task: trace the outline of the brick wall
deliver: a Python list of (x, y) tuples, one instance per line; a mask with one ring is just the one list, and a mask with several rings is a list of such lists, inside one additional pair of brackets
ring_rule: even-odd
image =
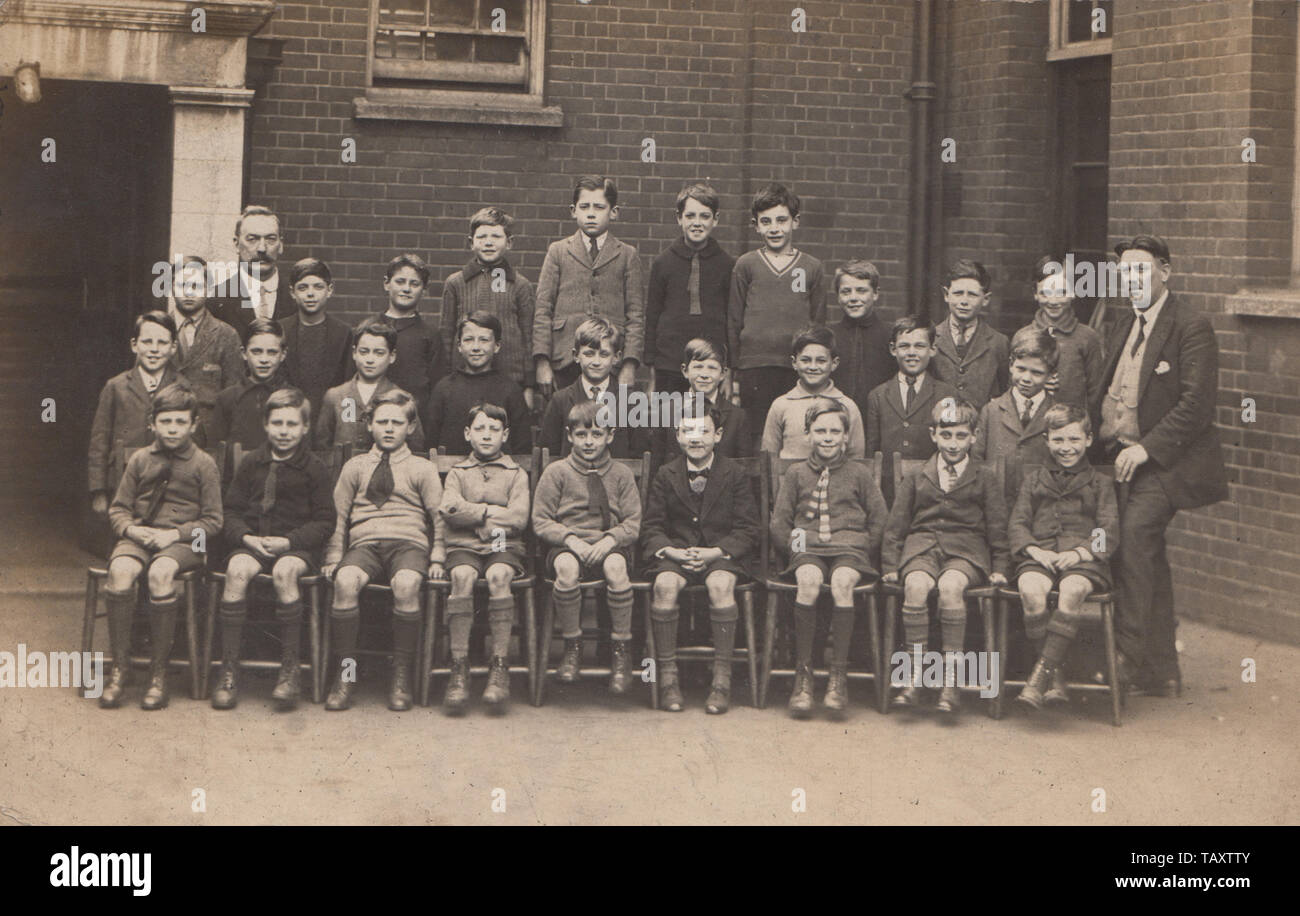
[[(1110, 229), (1116, 240), (1144, 230), (1158, 232), (1170, 241), (1174, 270), (1170, 285), (1186, 304), (1212, 317), (1218, 336), (1221, 363), (1218, 420), (1230, 469), (1231, 499), (1202, 511), (1180, 513), (1168, 536), (1179, 612), (1260, 635), (1300, 642), (1300, 456), (1300, 325), (1293, 319), (1240, 318), (1224, 313), (1224, 297), (1250, 285), (1286, 285), (1289, 273), (1296, 72), (1295, 4), (1234, 0), (1170, 3), (1116, 2), (1112, 81)], [(1242, 422), (1242, 398), (1255, 398), (1258, 413), (1255, 423)], [(1256, 139), (1257, 162), (1242, 163), (1242, 138)]]
[[(718, 241), (735, 255), (757, 244), (748, 224), (747, 200), (758, 185), (774, 179), (789, 182), (805, 201), (797, 243), (832, 267), (852, 257), (872, 256), (885, 275), (885, 305), (902, 309), (888, 294), (901, 289), (906, 217), (907, 115), (904, 93), (909, 70), (911, 11), (908, 3), (805, 2), (807, 33), (792, 32), (791, 4), (758, 0), (632, 0), (548, 3), (546, 102), (564, 110), (564, 128), (546, 129), (352, 119), (352, 101), (364, 92), (368, 0), (334, 0), (327, 5), (284, 2), (261, 36), (286, 39), (282, 61), (254, 104), (249, 201), (268, 204), (284, 215), (287, 260), (320, 255), (334, 268), (336, 291), (333, 311), (355, 319), (383, 304), (382, 267), (398, 251), (413, 250), (431, 262), (434, 279), (421, 311), (437, 315), (443, 279), (463, 263), (469, 214), (489, 202), (507, 207), (517, 218), (514, 262), (535, 282), (548, 243), (575, 231), (567, 209), (574, 177), (585, 172), (606, 172), (620, 185), (620, 214), (613, 231), (640, 249), (645, 265), (677, 235), (672, 210), (676, 192), (689, 181), (707, 177), (724, 199)], [(340, 144), (345, 137), (356, 139), (357, 163), (340, 163)], [(641, 162), (642, 139), (655, 139), (657, 162)]]

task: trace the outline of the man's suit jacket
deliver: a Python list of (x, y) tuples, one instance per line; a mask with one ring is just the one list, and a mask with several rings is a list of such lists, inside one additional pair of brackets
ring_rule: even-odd
[(641, 262), (636, 249), (609, 234), (594, 264), (591, 259), (587, 237), (580, 230), (573, 235), (549, 245), (538, 283), (534, 315), (533, 356), (548, 356), (557, 370), (573, 362), (574, 331), (588, 317), (603, 316), (625, 333), (624, 357), (643, 362), (645, 304)]
[(741, 565), (750, 565), (755, 558), (761, 535), (751, 481), (734, 461), (715, 454), (704, 491), (699, 500), (690, 489), (685, 456), (679, 456), (659, 470), (654, 477), (641, 530), (642, 556), (648, 562), (658, 550), (667, 547), (719, 547)]
[[(238, 334), (242, 346), (249, 323), (253, 320), (254, 310), (251, 306), (245, 307), (243, 302), (247, 301), (236, 288), (234, 296), (213, 297), (207, 304), (210, 312), (221, 320), (234, 327)], [(297, 307), (291, 296), (288, 269), (283, 265), (279, 265), (277, 272), (279, 283), (273, 317), (277, 321), (282, 321), (297, 313)], [(233, 285), (239, 283), (239, 277), (230, 278), (229, 284)]]
[(205, 422), (210, 414), (220, 391), (242, 381), (245, 375), (245, 365), (241, 352), (241, 343), (237, 332), (226, 323), (209, 314), (199, 322), (192, 347), (185, 348), (179, 342), (172, 363), (194, 392), (200, 404), (200, 422)]
[(285, 334), (286, 355), (282, 370), (293, 385), (303, 390), (312, 405), (313, 417), (319, 414), (325, 392), (330, 388), (344, 383), (356, 372), (351, 354), (351, 327), (329, 314), (325, 319), (325, 351), (334, 368), (326, 385), (319, 390), (307, 390), (303, 383), (303, 352), (298, 343), (301, 327), (300, 314), (296, 313), (282, 320), (281, 324)]
[(971, 453), (976, 460), (991, 462), (1000, 456), (1008, 461), (1019, 458), (1023, 466), (1049, 466), (1053, 463), (1046, 442), (1045, 412), (1057, 402), (1048, 394), (1040, 403), (1027, 428), (1022, 428), (1012, 393), (1008, 390), (984, 406), (980, 412), (978, 434)]
[(964, 359), (958, 357), (951, 329), (951, 319), (946, 319), (936, 328), (938, 353), (930, 363), (929, 370), (934, 376), (956, 388), (958, 395), (978, 409), (1009, 387), (1009, 339), (993, 328), (985, 317), (980, 317)]
[[(1210, 321), (1183, 306), (1170, 291), (1147, 340), (1140, 371), (1137, 412), (1141, 443), (1150, 459), (1137, 473), (1154, 473), (1175, 508), (1195, 508), (1228, 498), (1227, 476), (1217, 429), (1214, 421), (1218, 387), (1218, 346)], [(1098, 417), (1136, 315), (1131, 307), (1122, 314), (1106, 347), (1107, 356), (1098, 398), (1091, 407)], [(1105, 455), (1104, 448), (1098, 449), (1099, 460), (1112, 460), (1114, 455)]]

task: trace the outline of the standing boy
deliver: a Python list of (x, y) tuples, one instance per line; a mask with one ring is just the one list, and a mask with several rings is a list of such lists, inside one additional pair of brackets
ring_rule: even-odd
[(878, 314), (880, 275), (874, 264), (864, 260), (853, 260), (836, 269), (834, 283), (838, 302), (843, 312), (843, 319), (833, 327), (841, 364), (835, 374), (835, 383), (866, 415), (869, 393), (895, 374), (895, 362), (890, 350), (891, 328)]
[(443, 494), (436, 466), (411, 452), (405, 442), (417, 416), (414, 400), (404, 391), (396, 390), (377, 395), (365, 412), (374, 444), (367, 453), (353, 457), (344, 465), (333, 493), (337, 522), (325, 552), (322, 574), (335, 580), (331, 618), (336, 678), (325, 703), (328, 711), (350, 709), (355, 680), (346, 663), (355, 658), (360, 622), (359, 602), (363, 588), (371, 581), (385, 581), (392, 587), (394, 656), (387, 704), (389, 709), (403, 712), (411, 708), (410, 676), (419, 634), (421, 614), (421, 590), (425, 577), (443, 579), (445, 554), (443, 523), (437, 511)]
[(776, 398), (767, 414), (760, 450), (787, 459), (805, 459), (814, 451), (805, 423), (808, 410), (819, 397), (843, 403), (847, 417), (846, 444), (848, 458), (865, 457), (865, 437), (862, 418), (856, 403), (835, 386), (832, 376), (839, 364), (834, 333), (823, 325), (813, 325), (795, 334), (790, 347), (791, 359), (798, 381), (793, 389)]
[(680, 591), (687, 585), (704, 585), (708, 593), (714, 648), (712, 683), (705, 710), (710, 714), (726, 713), (729, 703), (737, 612), (735, 586), (750, 577), (748, 569), (761, 537), (750, 480), (732, 460), (716, 452), (723, 435), (722, 417), (717, 407), (709, 404), (702, 412), (686, 411), (675, 434), (682, 453), (657, 472), (650, 491), (641, 538), (644, 553), (651, 558), (645, 576), (653, 582), (652, 620), (662, 709), (675, 712), (683, 708), (683, 699), (678, 682), (676, 658)]
[(708, 184), (691, 184), (680, 190), (676, 200), (677, 220), (682, 234), (653, 261), (646, 303), (646, 360), (654, 368), (654, 389), (662, 391), (689, 391), (689, 386), (679, 367), (678, 361), (686, 342), (696, 338), (708, 340), (716, 347), (725, 347), (727, 342), (727, 308), (734, 259), (710, 236), (717, 225), (719, 202), (718, 193)]
[(197, 546), (215, 540), (223, 523), (219, 472), (213, 459), (191, 442), (197, 416), (197, 402), (192, 392), (181, 384), (172, 384), (158, 391), (152, 399), (149, 417), (154, 443), (130, 456), (109, 512), (109, 521), (118, 540), (108, 560), (108, 572), (105, 588), (112, 666), (99, 701), (102, 708), (117, 708), (128, 679), (131, 625), (136, 603), (135, 585), (142, 572), (147, 572), (152, 651), (149, 686), (140, 702), (143, 709), (156, 710), (168, 705), (166, 674), (175, 631), (178, 599), (175, 590), (175, 575), (202, 567), (204, 554)]
[(290, 293), (299, 311), (281, 321), (286, 352), (284, 370), (287, 379), (304, 393), (314, 411), (319, 412), (326, 390), (345, 382), (352, 372), (351, 347), (351, 327), (326, 312), (326, 306), (334, 290), (330, 269), (326, 263), (316, 258), (307, 258), (296, 262), (290, 272)]
[(223, 390), (217, 397), (211, 423), (203, 431), (206, 443), (236, 443), (250, 451), (265, 443), (263, 408), (270, 393), (290, 386), (282, 368), (286, 355), (282, 329), (277, 321), (258, 318), (248, 324), (243, 352), (247, 373), (243, 381)]
[(474, 256), (465, 266), (448, 277), (444, 284), (441, 320), (441, 335), (447, 348), (446, 365), (458, 368), (455, 350), (460, 320), (470, 314), (483, 311), (495, 316), (502, 329), (495, 367), (521, 389), (529, 410), (534, 410), (535, 374), (532, 369), (532, 338), (534, 322), (535, 292), (532, 283), (520, 274), (506, 257), (513, 240), (513, 218), (501, 208), (487, 207), (477, 211), (471, 218), (469, 244)]
[(805, 323), (824, 324), (826, 311), (822, 262), (793, 246), (794, 234), (799, 225), (800, 199), (782, 184), (771, 184), (758, 191), (751, 204), (752, 223), (764, 246), (740, 256), (733, 267), (727, 319), (728, 349), (736, 365), (737, 377), (732, 389), (742, 407), (760, 410), (791, 388), (796, 382), (796, 374), (788, 365), (787, 344)]
[[(682, 404), (690, 403), (694, 396), (702, 394), (707, 405), (718, 410), (721, 424), (720, 438), (714, 450), (716, 454), (728, 458), (747, 457), (753, 454), (753, 442), (746, 410), (732, 403), (722, 391), (729, 365), (724, 345), (704, 338), (695, 338), (687, 341), (683, 351), (680, 372), (688, 387)], [(675, 427), (661, 426), (651, 429), (651, 447), (652, 465), (657, 468), (681, 455)]]
[(1070, 278), (1066, 277), (1061, 262), (1048, 255), (1037, 262), (1033, 276), (1035, 301), (1038, 307), (1031, 326), (1048, 331), (1055, 338), (1059, 352), (1058, 366), (1047, 387), (1057, 402), (1071, 404), (1087, 410), (1096, 402), (1100, 389), (1103, 362), (1100, 336), (1096, 330), (1080, 322), (1075, 314)]
[[(357, 372), (352, 379), (327, 391), (318, 415), (314, 436), (315, 449), (323, 450), (342, 445), (350, 445), (357, 450), (370, 448), (372, 442), (364, 413), (375, 397), (400, 389), (387, 375), (397, 359), (396, 350), (397, 332), (391, 325), (379, 320), (364, 320), (353, 332), (352, 357)], [(424, 451), (424, 431), (417, 412), (412, 428), (407, 432), (407, 445), (417, 454)]]
[(532, 343), (538, 386), (545, 397), (577, 380), (579, 373), (571, 347), (577, 325), (590, 317), (603, 317), (617, 329), (627, 344), (617, 382), (622, 385), (633, 386), (644, 345), (644, 295), (641, 265), (636, 249), (614, 237), (608, 228), (618, 215), (618, 191), (612, 179), (588, 174), (576, 182), (570, 212), (580, 227), (574, 235), (549, 245), (538, 284)]
[[(579, 367), (579, 375), (572, 384), (555, 392), (544, 411), (539, 431), (541, 447), (549, 450), (552, 455), (568, 455), (572, 439), (567, 434), (567, 417), (574, 406), (588, 401), (596, 403), (625, 396), (627, 389), (616, 385), (612, 371), (622, 357), (624, 337), (619, 328), (607, 319), (597, 317), (585, 320), (576, 327), (573, 345), (575, 365)], [(618, 458), (633, 457), (645, 449), (640, 447), (645, 439), (640, 430), (630, 430), (611, 424), (608, 428), (610, 439), (608, 445), (611, 455)]]
[(496, 315), (486, 311), (477, 311), (461, 317), (453, 332), (461, 364), (453, 373), (437, 383), (432, 394), (429, 409), (428, 440), (430, 447), (443, 447), (448, 455), (470, 454), (471, 443), (464, 434), (464, 418), (473, 405), (486, 403), (500, 405), (507, 411), (510, 432), (509, 452), (522, 455), (531, 449), (530, 418), (524, 394), (514, 380), (494, 366), (494, 358), (500, 353), (502, 326)]
[(937, 353), (932, 370), (935, 377), (953, 386), (961, 397), (977, 410), (1008, 387), (1008, 338), (990, 326), (984, 316), (991, 292), (990, 277), (984, 266), (978, 261), (960, 259), (949, 268), (943, 288), (944, 298), (949, 311), (948, 317), (937, 327)]
[(169, 311), (177, 327), (177, 347), (173, 357), (173, 363), (181, 376), (195, 394), (199, 404), (199, 428), (204, 428), (209, 422), (219, 391), (236, 384), (243, 378), (244, 368), (239, 335), (233, 327), (211, 315), (207, 307), (208, 272), (206, 260), (192, 255), (181, 257), (174, 266), (177, 271), (173, 288), (173, 306)]
[[(1031, 326), (1017, 332), (1012, 340), (1009, 371), (1011, 384), (1007, 391), (984, 406), (980, 411), (979, 428), (981, 432), (972, 449), (972, 454), (978, 461), (992, 461), (999, 457), (1007, 460), (1018, 459), (1022, 467), (1047, 465), (1051, 460), (1045, 437), (1045, 413), (1056, 402), (1044, 386), (1057, 368), (1058, 350), (1055, 339), (1048, 331)], [(1010, 481), (1009, 494), (1017, 491), (1019, 480)]]
[(418, 312), (417, 307), (427, 288), (430, 274), (427, 264), (415, 254), (406, 253), (393, 258), (386, 269), (383, 286), (388, 297), (388, 309), (374, 318), (392, 326), (396, 332), (396, 341), (391, 350), (400, 356), (389, 369), (392, 382), (412, 395), (416, 402), (419, 418), (423, 427), (428, 428), (428, 403), (434, 384), (446, 374), (447, 368), (444, 362), (444, 345), (437, 329), (429, 326)]

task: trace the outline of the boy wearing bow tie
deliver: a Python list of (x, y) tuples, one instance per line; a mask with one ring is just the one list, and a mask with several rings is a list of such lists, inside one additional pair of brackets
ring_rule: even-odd
[(353, 457), (344, 465), (333, 493), (337, 522), (325, 552), (322, 575), (335, 577), (333, 606), (331, 611), (332, 641), (338, 672), (325, 704), (328, 711), (349, 709), (355, 680), (355, 656), (360, 622), (359, 601), (362, 589), (373, 580), (387, 580), (392, 588), (394, 652), (388, 707), (397, 712), (411, 709), (410, 674), (419, 634), (421, 587), (425, 577), (443, 579), (445, 557), (444, 524), (438, 512), (443, 490), (436, 467), (425, 458), (414, 455), (405, 442), (418, 417), (415, 400), (403, 390), (392, 390), (374, 396), (366, 412), (373, 445), (369, 452)]
[[(955, 656), (964, 651), (966, 616), (965, 590), (986, 580), (995, 585), (1005, 585), (1008, 556), (1006, 535), (1007, 513), (1002, 489), (992, 467), (969, 457), (978, 430), (976, 409), (964, 400), (946, 398), (935, 405), (930, 419), (930, 433), (938, 452), (917, 471), (903, 478), (894, 501), (883, 544), (884, 583), (903, 583), (902, 614), (906, 648), (924, 654), (929, 630), (928, 599), (937, 587), (944, 659), (944, 683), (935, 709), (946, 714), (955, 713), (960, 705), (959, 685), (955, 684)], [(914, 710), (920, 703), (921, 665), (912, 670), (912, 681), (894, 698), (893, 705)]]
[(735, 584), (749, 578), (747, 567), (759, 543), (758, 517), (750, 481), (734, 461), (715, 452), (723, 436), (722, 416), (717, 406), (705, 403), (702, 395), (686, 400), (686, 409), (675, 434), (682, 454), (658, 470), (650, 492), (642, 534), (643, 551), (652, 558), (645, 576), (653, 582), (651, 613), (662, 709), (675, 712), (683, 708), (676, 661), (680, 591), (687, 585), (704, 585), (708, 592), (715, 654), (711, 689), (705, 706), (709, 714), (724, 714), (729, 706), (733, 651), (738, 613), (735, 595)]

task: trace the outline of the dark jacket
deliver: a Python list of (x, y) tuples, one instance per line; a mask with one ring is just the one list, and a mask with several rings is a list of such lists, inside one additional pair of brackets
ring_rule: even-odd
[(690, 315), (689, 279), (693, 252), (680, 236), (654, 260), (650, 273), (645, 316), (645, 362), (659, 369), (670, 371), (678, 369), (682, 363), (685, 344), (695, 337), (706, 338), (721, 348), (727, 345), (727, 310), (733, 260), (711, 237), (699, 253), (701, 315)]
[[(539, 446), (549, 450), (552, 456), (563, 456), (569, 454), (570, 446), (566, 432), (567, 415), (574, 405), (588, 398), (580, 377), (573, 384), (557, 391), (547, 404), (539, 428)], [(610, 446), (610, 456), (617, 458), (637, 458), (649, 445), (645, 430), (616, 427)], [(614, 386), (612, 390), (617, 391), (617, 376), (612, 374), (605, 384)]]
[(1017, 458), (1026, 469), (1032, 465), (1049, 465), (1053, 464), (1046, 440), (1045, 412), (1057, 402), (1048, 394), (1039, 405), (1028, 427), (1023, 429), (1012, 394), (1009, 390), (984, 406), (980, 411), (978, 433), (971, 451), (972, 457), (980, 461), (992, 461), (1001, 456), (1009, 462)]
[(262, 413), (266, 400), (274, 392), (290, 385), (281, 367), (280, 371), (264, 382), (256, 382), (247, 378), (219, 393), (210, 421), (202, 430), (202, 445), (212, 445), (218, 442), (237, 443), (249, 451), (267, 442)]
[(937, 353), (929, 367), (931, 374), (956, 388), (958, 395), (978, 409), (1009, 387), (1009, 339), (993, 328), (985, 318), (981, 317), (963, 360), (958, 357), (949, 318), (937, 326)]
[[(233, 327), (237, 332), (242, 347), (247, 329), (254, 316), (254, 310), (250, 307), (245, 307), (244, 303), (251, 300), (245, 298), (240, 294), (213, 298), (208, 300), (207, 305), (210, 313)], [(291, 295), (291, 286), (288, 269), (283, 265), (278, 265), (277, 270), (279, 281), (273, 315), (273, 319), (281, 322), (297, 313), (297, 306)], [(234, 287), (240, 282), (237, 276), (226, 282), (231, 292), (235, 292)]]
[[(177, 349), (171, 361), (179, 374), (194, 392), (199, 402), (199, 422), (206, 422), (221, 390), (237, 383), (244, 377), (246, 369), (238, 333), (228, 324), (209, 313), (200, 319), (192, 346), (186, 348), (180, 342), (180, 334), (177, 335)], [(183, 318), (179, 313), (173, 313), (179, 330)]]
[[(723, 432), (722, 437), (715, 448), (715, 454), (729, 458), (751, 457), (753, 453), (753, 439), (745, 409), (734, 405), (727, 398), (720, 398), (716, 406), (721, 415)], [(658, 468), (682, 455), (676, 441), (676, 428), (661, 425), (650, 429), (650, 448), (653, 467)]]
[[(1107, 561), (1119, 545), (1118, 507), (1113, 480), (1089, 467), (1067, 476), (1061, 486), (1053, 475), (1053, 466), (1030, 469), (1026, 473), (1008, 523), (1008, 545), (1013, 558), (1024, 560), (1026, 547), (1033, 546), (1055, 552), (1065, 552), (1084, 546), (1098, 561)], [(1097, 529), (1101, 529), (1102, 537), (1097, 537)]]
[(444, 447), (450, 455), (468, 455), (471, 450), (464, 433), (469, 408), (480, 403), (491, 403), (504, 408), (508, 416), (510, 434), (505, 450), (511, 454), (525, 454), (531, 450), (531, 416), (524, 400), (522, 389), (509, 377), (496, 368), (474, 375), (459, 369), (438, 382), (434, 389), (429, 406), (429, 425), (425, 437), (429, 448)]
[(689, 487), (685, 456), (679, 456), (655, 473), (641, 530), (642, 555), (648, 562), (657, 551), (666, 547), (718, 547), (738, 563), (749, 567), (755, 561), (761, 534), (751, 479), (736, 463), (715, 453), (704, 491), (698, 499)]
[[(91, 494), (102, 490), (111, 499), (121, 479), (124, 468), (124, 448), (148, 446), (155, 439), (149, 428), (149, 414), (152, 396), (147, 392), (137, 366), (109, 379), (100, 394), (92, 425), (88, 449), (88, 487)], [(178, 381), (179, 377), (174, 367), (169, 364), (164, 367), (158, 390)]]
[(285, 333), (284, 343), (286, 350), (282, 371), (291, 384), (304, 392), (311, 404), (313, 423), (318, 417), (325, 393), (329, 388), (342, 384), (355, 373), (355, 369), (351, 353), (351, 327), (333, 316), (325, 316), (324, 365), (308, 367), (304, 363), (305, 354), (300, 344), (302, 327), (300, 314), (294, 314), (280, 322)]
[(930, 436), (929, 425), (935, 403), (944, 398), (957, 396), (956, 389), (927, 372), (918, 395), (914, 397), (908, 410), (904, 411), (896, 371), (886, 381), (876, 387), (868, 396), (865, 416), (866, 456), (871, 457), (878, 451), (882, 453), (882, 490), (887, 500), (893, 501), (893, 454), (898, 451), (903, 459), (922, 459), (934, 454), (936, 448)]
[(832, 326), (841, 363), (834, 374), (835, 385), (856, 402), (864, 417), (866, 417), (868, 397), (877, 386), (897, 375), (897, 363), (889, 350), (891, 327), (881, 319), (877, 312), (873, 311), (859, 321), (846, 316), (840, 323)]
[(445, 351), (440, 332), (427, 323), (419, 313), (407, 318), (396, 318), (379, 313), (372, 318), (392, 325), (397, 331), (396, 359), (387, 372), (387, 377), (395, 384), (410, 393), (417, 403), (422, 424), (427, 428), (429, 421), (428, 406), (434, 385), (448, 372), (444, 360)]
[[(1182, 305), (1171, 291), (1148, 337), (1140, 371), (1137, 413), (1142, 445), (1149, 455), (1149, 462), (1138, 469), (1138, 474), (1154, 473), (1175, 508), (1195, 508), (1228, 498), (1227, 477), (1218, 432), (1214, 422), (1218, 391), (1218, 350), (1216, 337), (1208, 320)], [(1107, 344), (1107, 358), (1097, 399), (1092, 406), (1095, 416), (1101, 416), (1101, 403), (1109, 388), (1122, 350), (1136, 316), (1131, 308), (1124, 310)], [(1114, 456), (1104, 454), (1104, 443), (1094, 442), (1100, 461), (1110, 461)]]
[(333, 481), (329, 470), (304, 442), (292, 456), (278, 464), (271, 512), (263, 518), (262, 505), (266, 481), (273, 459), (269, 445), (264, 444), (243, 458), (224, 496), (225, 515), (223, 528), (227, 547), (233, 549), (241, 546), (244, 535), (288, 537), (292, 550), (319, 554), (333, 530), (335, 515), (332, 493)]

